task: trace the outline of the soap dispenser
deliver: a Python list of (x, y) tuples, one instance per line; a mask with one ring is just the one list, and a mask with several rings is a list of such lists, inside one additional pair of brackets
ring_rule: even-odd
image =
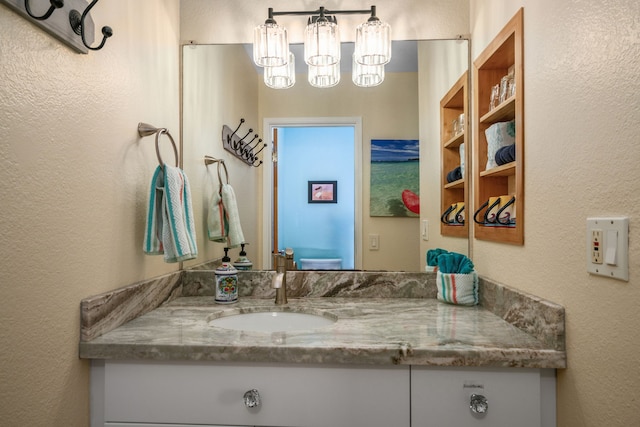
[(233, 264), (235, 268), (239, 271), (247, 271), (252, 269), (252, 263), (247, 257), (247, 255), (244, 248), (246, 243), (242, 243), (241, 246), (241, 250), (239, 254), (239, 256)]
[(215, 303), (225, 304), (236, 303), (238, 300), (238, 282), (237, 269), (231, 264), (231, 260), (228, 254), (229, 248), (224, 248), (225, 255), (222, 259), (222, 265), (215, 269), (216, 288), (215, 293)]

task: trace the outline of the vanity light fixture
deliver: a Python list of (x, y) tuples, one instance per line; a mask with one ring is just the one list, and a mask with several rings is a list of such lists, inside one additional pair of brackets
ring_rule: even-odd
[(380, 21), (376, 14), (376, 7), (372, 5), (371, 16), (367, 22), (360, 24), (356, 29), (356, 37), (354, 57), (357, 63), (365, 65), (383, 65), (388, 63), (391, 58), (391, 49), (390, 26), (386, 23)]
[(329, 66), (340, 62), (340, 39), (339, 28), (335, 16), (325, 16), (325, 7), (320, 7), (319, 12), (319, 16), (313, 16), (308, 19), (308, 23), (305, 29), (304, 44), (304, 57), (306, 64), (313, 66)]
[(308, 81), (311, 86), (321, 88), (325, 88), (332, 87), (338, 84), (340, 80), (340, 74), (339, 63), (335, 63), (331, 65), (308, 65)]
[(266, 86), (276, 89), (284, 89), (292, 87), (295, 83), (295, 56), (290, 51), (289, 54), (288, 63), (280, 66), (265, 67), (264, 72), (264, 82)]
[[(371, 10), (354, 10), (330, 11), (321, 6), (317, 11), (293, 11), (275, 12), (272, 7), (268, 9), (268, 18), (264, 24), (255, 28), (254, 35), (253, 55), (255, 64), (265, 68), (265, 84), (270, 87), (279, 88), (291, 87), (295, 78), (290, 76), (279, 84), (275, 84), (273, 75), (282, 76), (284, 72), (295, 73), (293, 66), (281, 68), (288, 64), (293, 56), (289, 51), (287, 30), (276, 23), (274, 16), (289, 15), (309, 15), (304, 37), (304, 59), (309, 68), (309, 81), (312, 86), (321, 88), (335, 86), (340, 80), (340, 62), (341, 58), (340, 33), (335, 14), (370, 14), (369, 20), (357, 27), (356, 31), (354, 60), (353, 82), (359, 86), (368, 87), (380, 84), (384, 79), (384, 65), (391, 60), (391, 31), (389, 25), (381, 21), (376, 15), (376, 6), (371, 6)], [(282, 83), (286, 79), (290, 85)], [(278, 66), (278, 70), (269, 70)]]
[(288, 63), (289, 57), (289, 48), (287, 32), (286, 28), (279, 26), (273, 18), (273, 9), (269, 7), (268, 18), (265, 23), (255, 28), (254, 31), (253, 57), (255, 64), (262, 67), (282, 66)]
[(376, 65), (364, 65), (357, 62), (355, 52), (352, 61), (352, 80), (355, 85), (362, 87), (371, 87), (379, 85), (384, 81), (385, 71), (384, 64)]

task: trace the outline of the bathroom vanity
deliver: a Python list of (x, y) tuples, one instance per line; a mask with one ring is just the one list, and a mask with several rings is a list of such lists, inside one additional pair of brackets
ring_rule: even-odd
[[(435, 274), (427, 273), (298, 272), (291, 274), (289, 305), (276, 308), (265, 280), (270, 272), (246, 274), (244, 295), (236, 305), (217, 305), (208, 290), (209, 272), (197, 272), (166, 280), (159, 287), (140, 283), (115, 294), (96, 296), (83, 301), (83, 338), (80, 344), (80, 357), (92, 359), (92, 426), (281, 426), (381, 427), (418, 426), (514, 426), (555, 426), (555, 369), (565, 368), (564, 333), (564, 312), (562, 307), (486, 280), (481, 280), (481, 306), (465, 307), (441, 303), (435, 299)], [(289, 331), (232, 329), (215, 326), (215, 320), (242, 312), (305, 313), (330, 319), (329, 324), (305, 330), (304, 325)], [(134, 300), (164, 287), (169, 298), (158, 307), (125, 322), (116, 319), (137, 305)], [(476, 413), (469, 407), (474, 399)]]

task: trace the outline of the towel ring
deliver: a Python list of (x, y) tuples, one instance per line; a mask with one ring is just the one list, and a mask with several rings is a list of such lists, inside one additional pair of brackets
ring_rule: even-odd
[(159, 139), (161, 134), (166, 134), (170, 140), (173, 148), (175, 161), (177, 168), (179, 165), (179, 160), (178, 156), (177, 147), (174, 140), (168, 130), (162, 127), (156, 134), (155, 145), (157, 157), (160, 165), (165, 165), (161, 157), (159, 147)]
[(144, 137), (156, 134), (155, 143), (157, 158), (161, 167), (164, 163), (161, 157), (159, 147), (159, 139), (161, 134), (166, 134), (169, 138), (173, 148), (176, 167), (179, 167), (179, 160), (177, 147), (174, 140), (169, 132), (167, 128), (157, 128), (149, 124), (140, 122), (138, 125), (138, 133), (140, 137)]

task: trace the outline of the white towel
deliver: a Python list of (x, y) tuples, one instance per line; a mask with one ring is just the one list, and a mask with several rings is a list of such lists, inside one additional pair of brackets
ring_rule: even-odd
[(228, 246), (232, 248), (236, 247), (245, 242), (243, 232), (242, 230), (237, 206), (235, 193), (230, 184), (223, 184), (221, 192), (222, 202), (224, 207), (226, 219), (228, 223)]
[(475, 271), (467, 274), (443, 273), (438, 270), (436, 283), (437, 285), (437, 299), (449, 303), (463, 305), (477, 305), (479, 301), (478, 290), (478, 277)]
[(217, 192), (215, 192), (212, 197), (209, 206), (209, 210), (207, 220), (208, 227), (207, 228), (208, 236), (209, 240), (220, 243), (227, 243), (228, 231), (228, 221), (227, 221), (224, 207), (221, 195)]
[(197, 258), (197, 248), (189, 182), (186, 175), (182, 170), (165, 164), (157, 168), (152, 179), (149, 203), (148, 208), (146, 229), (143, 249), (146, 254), (164, 254), (165, 262), (176, 262)]

